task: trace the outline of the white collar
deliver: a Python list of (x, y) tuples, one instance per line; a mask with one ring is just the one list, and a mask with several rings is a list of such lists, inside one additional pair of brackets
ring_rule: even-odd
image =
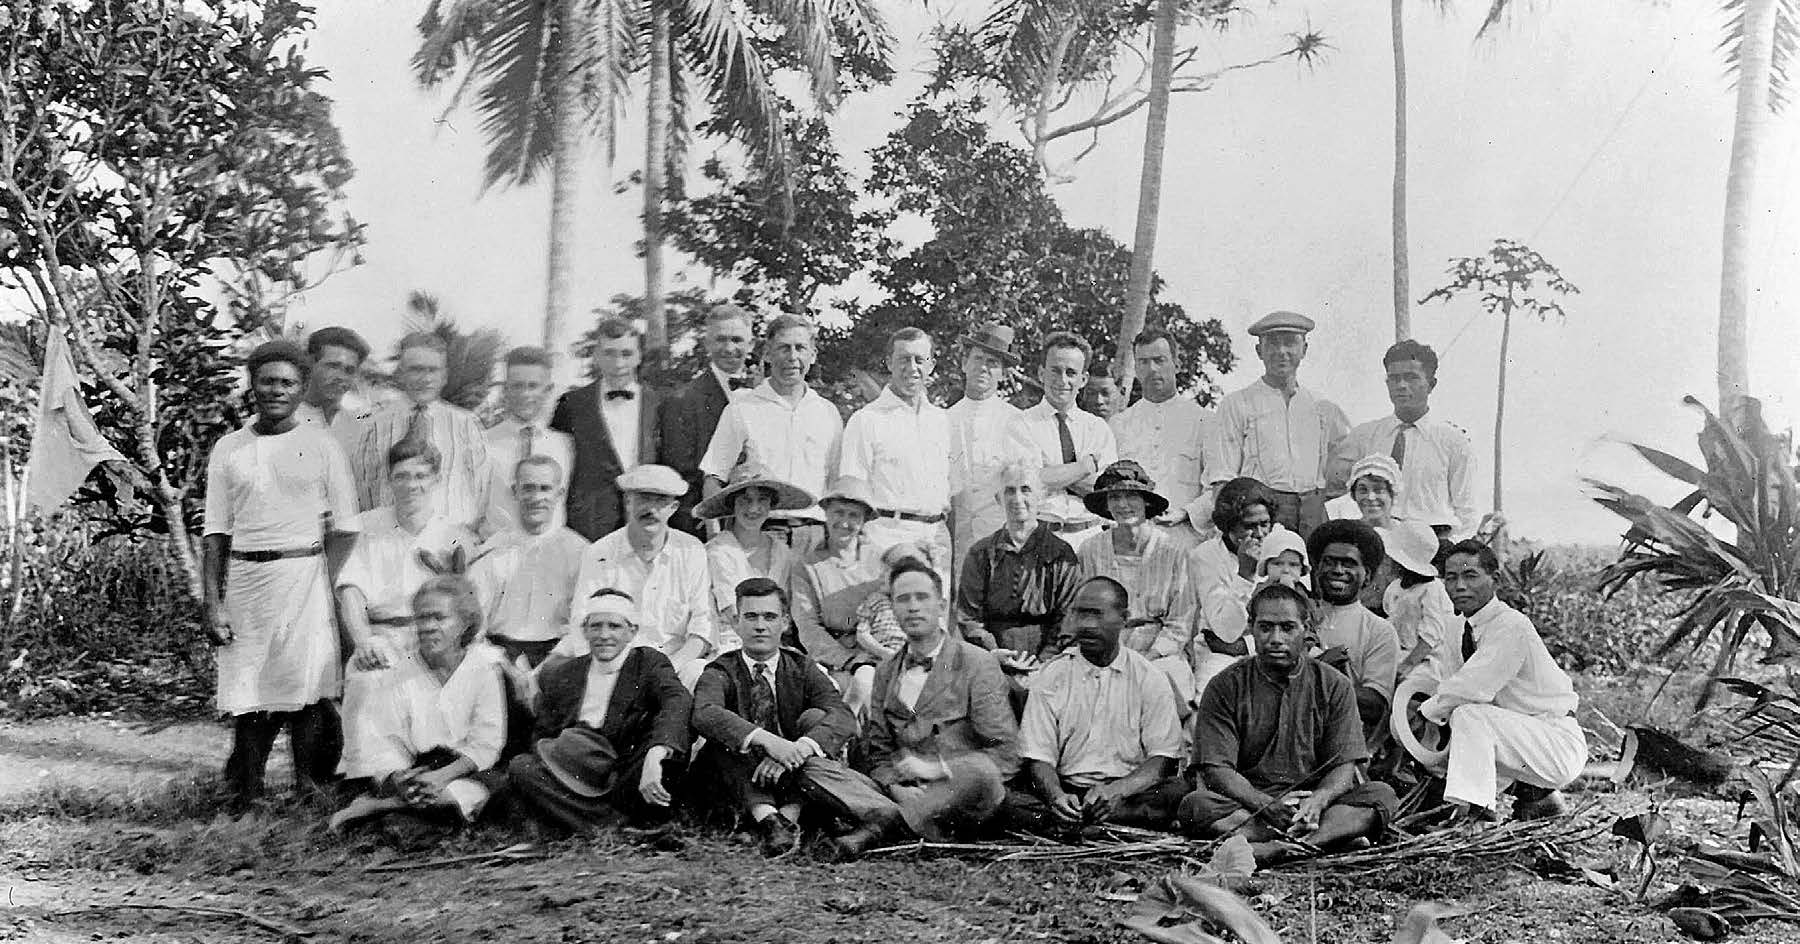
[(765, 666), (769, 675), (773, 677), (777, 672), (780, 656), (779, 650), (763, 661), (750, 656), (746, 651), (739, 649), (740, 654), (747, 667), (754, 677), (756, 670), (756, 666), (760, 664)]

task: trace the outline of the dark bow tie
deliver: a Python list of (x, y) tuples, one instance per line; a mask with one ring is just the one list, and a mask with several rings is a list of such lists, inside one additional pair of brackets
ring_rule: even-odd
[(934, 658), (930, 656), (916, 656), (908, 654), (905, 659), (905, 667), (909, 670), (914, 668), (918, 668), (928, 672), (933, 668), (934, 662)]
[(753, 387), (755, 382), (747, 377), (726, 377), (728, 388), (733, 391)]
[(635, 392), (629, 389), (606, 390), (604, 397), (607, 401), (616, 400), (630, 400), (635, 398)]

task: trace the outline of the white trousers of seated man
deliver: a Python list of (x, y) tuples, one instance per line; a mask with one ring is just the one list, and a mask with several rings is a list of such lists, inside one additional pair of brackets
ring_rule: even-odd
[(1452, 711), (1449, 718), (1451, 732), (1444, 798), (1493, 810), (1500, 791), (1516, 780), (1547, 789), (1562, 789), (1577, 778), (1587, 763), (1586, 737), (1573, 716), (1532, 716), (1487, 704), (1463, 704)]

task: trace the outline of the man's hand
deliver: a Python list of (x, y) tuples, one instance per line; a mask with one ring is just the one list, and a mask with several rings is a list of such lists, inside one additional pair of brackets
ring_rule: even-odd
[(1008, 650), (999, 650), (997, 653), (1002, 670), (1010, 674), (1028, 674), (1037, 670), (1042, 664), (1038, 658), (1029, 652), (1016, 652)]
[(789, 769), (770, 757), (766, 757), (757, 765), (752, 774), (753, 783), (763, 786), (772, 786), (779, 782), (789, 771)]
[(646, 757), (643, 764), (638, 786), (640, 794), (646, 802), (659, 807), (670, 806), (671, 796), (663, 783), (662, 758), (653, 754)]
[(1291, 832), (1298, 835), (1308, 834), (1318, 829), (1323, 814), (1329, 806), (1322, 794), (1316, 793), (1303, 798), (1293, 812), (1290, 827)]
[(915, 803), (921, 801), (925, 795), (925, 787), (909, 784), (895, 784), (889, 788), (888, 792), (891, 798), (898, 804)]
[(1083, 815), (1083, 801), (1075, 796), (1059, 791), (1056, 795), (1048, 799), (1048, 806), (1051, 814), (1055, 819), (1065, 822), (1079, 822)]
[(207, 632), (209, 643), (216, 647), (228, 646), (234, 642), (235, 638), (229, 618), (221, 611), (213, 613), (207, 623)]
[(378, 640), (372, 640), (366, 644), (357, 648), (350, 661), (352, 668), (362, 671), (374, 671), (389, 668), (393, 660), (387, 646)]
[(949, 775), (948, 769), (941, 761), (926, 758), (914, 753), (906, 752), (895, 762), (894, 767), (900, 781), (922, 783), (947, 779)]
[(758, 731), (756, 741), (763, 749), (768, 759), (777, 763), (785, 770), (792, 770), (802, 766), (812, 753), (808, 748), (793, 741), (789, 741), (764, 729)]
[(1294, 812), (1284, 802), (1273, 798), (1269, 798), (1252, 809), (1257, 809), (1256, 818), (1281, 833), (1286, 834), (1292, 827)]

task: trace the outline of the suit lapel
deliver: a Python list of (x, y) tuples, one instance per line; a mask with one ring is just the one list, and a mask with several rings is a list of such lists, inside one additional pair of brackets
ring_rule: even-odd
[(915, 715), (926, 716), (928, 708), (934, 700), (945, 692), (960, 669), (960, 652), (955, 648), (952, 640), (946, 639), (928, 674), (914, 708)]
[(612, 468), (621, 468), (621, 463), (601, 407), (602, 397), (600, 383), (597, 381), (585, 390), (586, 412), (592, 417), (596, 433), (592, 440), (603, 465)]
[(803, 668), (798, 659), (789, 653), (783, 652), (778, 654), (776, 679), (777, 713), (785, 737), (797, 736), (799, 732), (790, 730), (797, 726), (799, 713), (803, 710), (805, 699), (805, 689), (801, 675)]
[(617, 733), (622, 727), (636, 699), (641, 665), (641, 653), (634, 646), (626, 655), (610, 697), (604, 726), (609, 739), (617, 743), (619, 739)]

